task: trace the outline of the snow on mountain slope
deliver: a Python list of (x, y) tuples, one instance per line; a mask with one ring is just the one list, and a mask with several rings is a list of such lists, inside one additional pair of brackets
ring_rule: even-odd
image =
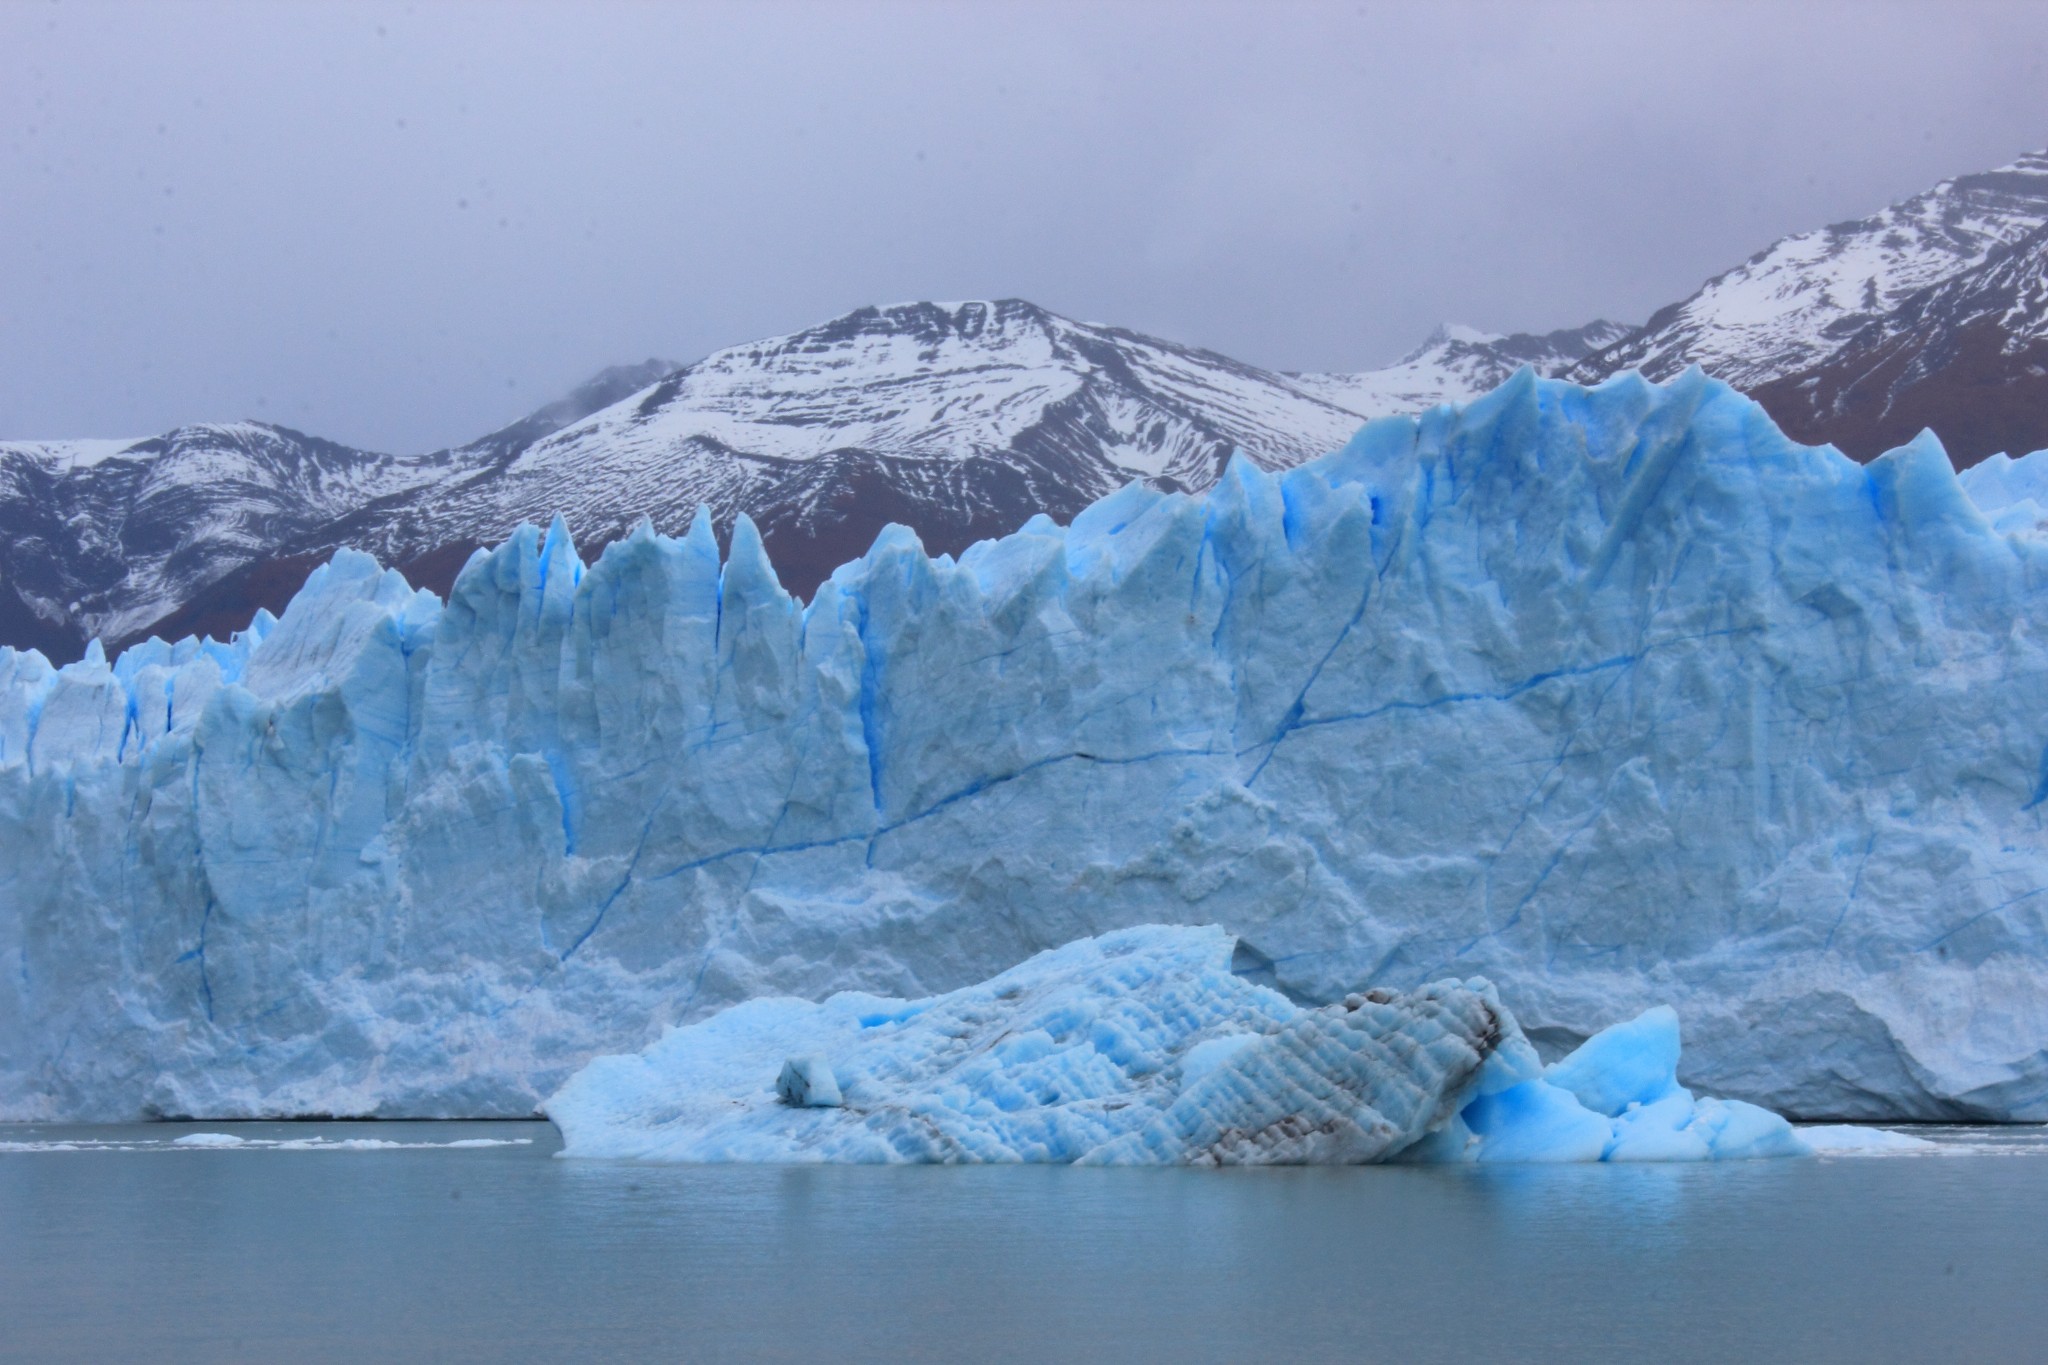
[[(657, 361), (608, 371), (561, 402), (468, 445), (419, 457), (376, 455), (261, 426), (192, 428), (152, 442), (0, 445), (0, 528), (22, 541), (33, 563), (0, 563), (0, 582), (20, 594), (18, 607), (0, 590), (0, 640), (75, 659), (93, 633), (118, 646), (146, 634), (231, 633), (260, 608), (281, 609), (309, 569), (343, 546), (363, 549), (443, 592), (471, 553), (524, 523), (563, 514), (584, 544), (601, 548), (645, 518), (664, 533), (681, 533), (703, 504), (723, 536), (742, 511), (753, 518), (786, 585), (805, 595), (893, 521), (912, 527), (935, 553), (955, 553), (1044, 513), (1061, 520), (1132, 479), (1162, 490), (1203, 491), (1239, 450), (1263, 469), (1285, 468), (1340, 446), (1365, 418), (1475, 397), (1526, 360), (1547, 371), (1614, 329), (1608, 324), (1543, 338), (1447, 335), (1404, 362), (1397, 378), (1283, 375), (1126, 330), (1074, 322), (1018, 300), (866, 308), (807, 331), (723, 350), (687, 367)], [(169, 482), (184, 490), (180, 500), (159, 505), (142, 486)], [(275, 451), (268, 463), (241, 458), (253, 444)], [(177, 468), (148, 468), (171, 451)]]
[(1357, 374), (1300, 374), (1293, 377), (1298, 385), (1338, 405), (1368, 417), (1419, 412), (1444, 402), (1467, 402), (1492, 390), (1526, 364), (1545, 377), (1560, 374), (1591, 354), (1630, 335), (1636, 329), (1600, 319), (1582, 327), (1539, 334), (1495, 335), (1456, 325), (1442, 326), (1418, 348), (1392, 366)]
[[(1951, 179), (1869, 217), (1787, 237), (1706, 284), (1690, 298), (1659, 311), (1639, 332), (1585, 359), (1569, 376), (1586, 383), (1630, 368), (1661, 380), (1693, 364), (1747, 391), (1817, 373), (1923, 291), (1969, 274), (2009, 249), (2039, 255), (2039, 231), (2048, 223), (2048, 152), (2035, 152), (1999, 169)], [(1804, 439), (1834, 439), (1824, 424), (1833, 410), (1769, 401), (1765, 406)], [(1868, 459), (1883, 445), (1854, 452)], [(2033, 322), (2048, 321), (2048, 313), (2036, 311)]]
[(1135, 478), (1164, 489), (1206, 489), (1235, 450), (1267, 468), (1286, 467), (1339, 446), (1362, 421), (1360, 413), (1311, 395), (1284, 376), (1123, 330), (1075, 323), (1018, 300), (867, 308), (805, 332), (718, 352), (528, 448), (489, 479), (459, 479), (436, 491), (431, 506), (403, 503), (367, 538), (388, 560), (406, 561), (435, 543), (494, 540), (519, 523), (565, 513), (585, 544), (607, 544), (647, 516), (660, 531), (681, 532), (702, 504), (723, 529), (742, 510), (755, 520), (788, 587), (806, 594), (839, 563), (858, 556), (890, 520), (911, 525), (934, 552), (955, 552), (1044, 512), (1064, 521), (1092, 500)]
[(315, 563), (348, 540), (348, 518), (409, 499), (429, 504), (451, 477), (478, 477), (534, 441), (672, 371), (669, 361), (606, 370), (565, 398), (462, 449), (419, 456), (394, 456), (362, 451), (281, 427), (253, 422), (192, 425), (151, 439), (0, 443), (0, 643), (39, 648), (55, 659), (76, 658), (95, 635), (118, 648), (153, 628), (167, 634), (241, 629), (259, 607), (280, 608)]
[(445, 590), (474, 551), (560, 511), (590, 547), (622, 537), (641, 517), (675, 534), (706, 504), (722, 538), (741, 511), (752, 516), (786, 585), (804, 595), (893, 521), (912, 527), (933, 552), (954, 553), (1044, 512), (1061, 521), (1126, 480), (1184, 492), (1210, 488), (1233, 450), (1275, 470), (1337, 447), (1361, 420), (1477, 398), (1523, 366), (1589, 383), (1631, 367), (1662, 379), (1693, 363), (1754, 393), (1790, 435), (1868, 458), (1931, 425), (1958, 465), (2048, 443), (2048, 152), (1998, 170), (1955, 178), (1872, 217), (1785, 239), (1630, 333), (1614, 324), (1504, 337), (1447, 327), (1393, 367), (1362, 374), (1280, 374), (1117, 328), (1072, 322), (1018, 300), (867, 308), (807, 331), (721, 351), (685, 368), (658, 360), (608, 371), (559, 403), (466, 446), (419, 457), (370, 454), (256, 423), (186, 428), (153, 440), (0, 444), (0, 640), (75, 659), (93, 634), (119, 647), (148, 633), (233, 632), (262, 607), (280, 609), (313, 566), (344, 545), (367, 550), (434, 590)]
[(1751, 391), (1795, 437), (1833, 443), (1864, 459), (1929, 428), (1937, 431), (1953, 461), (1964, 468), (1994, 453), (2024, 452), (2048, 442), (2048, 225), (1992, 251), (1972, 268), (1910, 294), (1895, 308), (1848, 333), (1823, 363), (1753, 387)]
[(682, 367), (678, 361), (651, 359), (635, 364), (609, 366), (560, 399), (546, 405), (517, 422), (456, 449), (454, 462), (466, 471), (510, 460), (532, 445), (644, 389)]
[[(1093, 500), (1133, 479), (1164, 491), (1208, 489), (1237, 451), (1265, 469), (1285, 468), (1340, 446), (1364, 419), (1476, 396), (1526, 362), (1552, 369), (1622, 330), (1609, 323), (1543, 337), (1484, 338), (1465, 333), (1409, 358), (1397, 382), (1283, 375), (1120, 328), (1074, 322), (1020, 300), (866, 308), (804, 332), (720, 351), (500, 461), (450, 473), (430, 494), (389, 499), (291, 552), (311, 556), (348, 543), (414, 568), (445, 547), (491, 544), (518, 524), (564, 514), (584, 544), (602, 547), (645, 517), (664, 533), (681, 533), (700, 505), (709, 507), (722, 536), (741, 511), (752, 517), (786, 587), (806, 595), (839, 564), (860, 556), (889, 522), (909, 525), (933, 553), (959, 553), (974, 541), (1004, 534), (1041, 512), (1063, 521)], [(443, 555), (440, 574), (413, 575), (441, 590), (462, 559)]]
[(432, 483), (437, 469), (432, 458), (404, 459), (362, 452), (277, 426), (243, 423), (193, 425), (145, 440), (0, 444), (0, 589), (0, 622), (14, 639), (40, 632), (70, 658), (92, 633), (122, 641), (171, 612), (230, 568), (263, 559), (285, 544), (372, 500)]

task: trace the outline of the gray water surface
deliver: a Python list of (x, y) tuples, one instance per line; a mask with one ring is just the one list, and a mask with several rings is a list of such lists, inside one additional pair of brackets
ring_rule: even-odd
[[(560, 1140), (547, 1124), (332, 1124), (0, 1127), (0, 1353), (29, 1360), (961, 1360), (1736, 1361), (2048, 1360), (2048, 1149), (2037, 1133), (1941, 1134), (1973, 1154), (1667, 1166), (1187, 1170), (679, 1167), (550, 1160)], [(202, 1149), (169, 1145), (194, 1130), (299, 1146)], [(329, 1144), (365, 1138), (407, 1146), (345, 1151)], [(495, 1139), (492, 1147), (425, 1146)]]

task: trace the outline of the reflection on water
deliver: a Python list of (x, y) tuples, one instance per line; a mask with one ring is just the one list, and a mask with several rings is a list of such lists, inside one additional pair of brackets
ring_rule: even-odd
[[(2048, 1154), (2038, 1132), (1932, 1132), (1964, 1155), (1694, 1166), (1192, 1171), (671, 1167), (547, 1160), (559, 1143), (546, 1124), (254, 1124), (0, 1131), (0, 1284), (5, 1352), (31, 1358), (394, 1359), (494, 1360), (554, 1355), (674, 1359), (1404, 1359), (1715, 1359), (1886, 1360), (2039, 1358), (2048, 1322)], [(194, 1131), (228, 1133), (242, 1145), (175, 1144)]]

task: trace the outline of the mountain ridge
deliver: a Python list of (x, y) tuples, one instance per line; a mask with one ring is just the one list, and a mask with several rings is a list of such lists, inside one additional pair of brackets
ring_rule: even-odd
[(1212, 486), (1233, 451), (1272, 471), (1338, 448), (1366, 419), (1478, 398), (1522, 367), (1591, 385), (1632, 368), (1662, 380), (1694, 364), (1752, 394), (1787, 434), (1867, 460), (1933, 427), (1957, 466), (2048, 446), (2048, 152), (2031, 152), (1993, 171), (1954, 177), (1869, 216), (1782, 238), (1635, 328), (1610, 322), (1502, 336), (1447, 324), (1394, 364), (1358, 374), (1284, 373), (1115, 326), (1074, 321), (1019, 299), (869, 306), (798, 332), (721, 349), (685, 366), (659, 359), (606, 369), (564, 397), (467, 444), (412, 456), (369, 453), (265, 422), (195, 424), (138, 441), (0, 442), (0, 644), (37, 648), (58, 661), (79, 657), (91, 637), (116, 649), (151, 635), (232, 634), (262, 608), (279, 610), (308, 571), (343, 546), (366, 550), (419, 585), (445, 591), (468, 558), (526, 521), (544, 524), (559, 512), (593, 551), (644, 519), (675, 534), (705, 505), (722, 540), (742, 513), (754, 520), (783, 583), (803, 596), (893, 521), (910, 526), (933, 553), (955, 553), (1044, 513), (1060, 521), (1125, 482), (1190, 493)]
[[(1477, 334), (1447, 340), (1435, 361), (1411, 354), (1400, 396), (1331, 393), (1331, 377), (1291, 376), (1118, 327), (1081, 323), (1016, 299), (865, 307), (797, 333), (727, 348), (686, 366), (655, 360), (607, 369), (563, 399), (469, 444), (413, 456), (367, 453), (269, 424), (204, 424), (140, 442), (0, 443), (0, 590), (0, 643), (38, 646), (51, 658), (78, 657), (91, 636), (116, 649), (150, 635), (231, 634), (261, 609), (279, 610), (308, 571), (344, 545), (369, 551), (419, 585), (445, 592), (469, 555), (527, 522), (565, 513), (584, 546), (598, 549), (647, 517), (662, 531), (681, 532), (700, 504), (711, 508), (722, 537), (742, 512), (754, 519), (784, 584), (804, 595), (892, 521), (910, 525), (935, 553), (955, 553), (1045, 512), (1060, 520), (1132, 479), (1166, 490), (1202, 491), (1239, 449), (1264, 468), (1287, 467), (1340, 446), (1363, 421), (1411, 402), (1474, 398), (1514, 368)], [(310, 496), (274, 470), (328, 470), (347, 496)], [(206, 471), (150, 467), (166, 448), (197, 452), (217, 444)], [(175, 482), (174, 518), (130, 485)], [(98, 509), (75, 526), (64, 510), (84, 502)]]
[[(1588, 384), (1631, 369), (1660, 381), (1693, 364), (1757, 397), (1782, 428), (1802, 441), (1833, 443), (1858, 460), (1868, 460), (1933, 425), (1959, 468), (2002, 450), (2017, 455), (2048, 444), (2048, 407), (2040, 419), (1979, 421), (1971, 409), (1991, 391), (2000, 408), (2015, 408), (2014, 398), (1994, 396), (2002, 383), (2036, 395), (2032, 359), (1993, 361), (1981, 335), (1967, 345), (1952, 336), (1967, 320), (1944, 321), (1942, 302), (1971, 289), (1966, 282), (2002, 262), (2040, 260), (2048, 250), (2048, 151), (2032, 151), (1997, 169), (1954, 177), (1870, 215), (1780, 239), (1655, 314), (1635, 333), (1598, 350), (1566, 371), (1564, 377)], [(1927, 383), (1931, 372), (1906, 381), (1916, 392), (1907, 399), (1902, 349), (1937, 355), (1945, 345), (1964, 366), (1949, 382)], [(2034, 298), (2032, 323), (2048, 329), (2048, 299)]]

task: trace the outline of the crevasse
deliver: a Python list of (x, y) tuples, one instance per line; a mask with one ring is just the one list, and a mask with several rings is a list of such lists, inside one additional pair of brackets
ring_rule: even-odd
[(1807, 1118), (2048, 1118), (2048, 710), (2041, 454), (1956, 474), (1927, 437), (1866, 466), (1786, 440), (1753, 403), (1695, 373), (1658, 387), (1628, 376), (1589, 390), (1523, 375), (1473, 405), (1371, 423), (1342, 452), (1277, 475), (1240, 461), (1200, 499), (1126, 487), (1060, 528), (1044, 518), (948, 561), (894, 528), (802, 605), (784, 594), (746, 522), (722, 562), (706, 518), (677, 540), (639, 531), (584, 568), (564, 528), (527, 528), (470, 562), (444, 605), (352, 552), (316, 571), (288, 610), (231, 641), (156, 642), (54, 671), (33, 652), (0, 655), (0, 1118), (112, 1119), (144, 1114), (524, 1114), (592, 1055), (637, 1050), (665, 1027), (761, 994), (926, 996), (985, 979), (1045, 948), (1138, 923), (1220, 924), (1272, 961), (1272, 982), (1301, 1000), (1485, 975), (1539, 1045), (1560, 1047), (1666, 1001), (1685, 1019), (1687, 1083)]

